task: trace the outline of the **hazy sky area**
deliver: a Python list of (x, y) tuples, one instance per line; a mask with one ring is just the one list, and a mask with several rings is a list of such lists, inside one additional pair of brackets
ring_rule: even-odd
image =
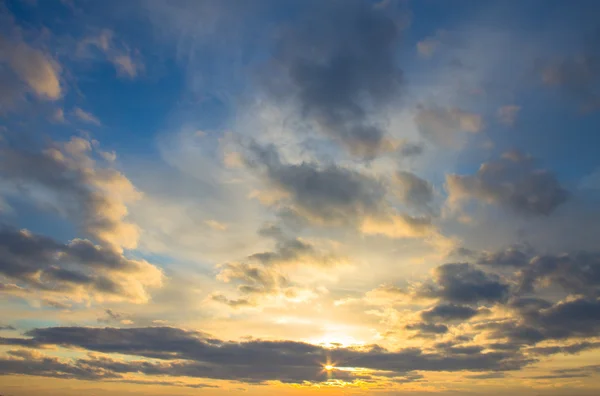
[(362, 395), (600, 395), (600, 0), (529, 0), (0, 0), (0, 395), (11, 396)]

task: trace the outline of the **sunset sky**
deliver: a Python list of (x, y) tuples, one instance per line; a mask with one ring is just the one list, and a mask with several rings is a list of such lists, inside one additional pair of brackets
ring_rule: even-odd
[(18, 396), (355, 395), (600, 395), (600, 0), (513, 0), (0, 0), (0, 396)]

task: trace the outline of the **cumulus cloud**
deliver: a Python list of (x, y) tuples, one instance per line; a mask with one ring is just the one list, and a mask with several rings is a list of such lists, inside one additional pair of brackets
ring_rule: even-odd
[(417, 291), (417, 295), (422, 297), (435, 298), (454, 303), (500, 302), (504, 300), (508, 297), (509, 285), (501, 280), (497, 275), (485, 272), (469, 263), (450, 263), (441, 265), (434, 270), (433, 277), (433, 283), (427, 284), (423, 284)]
[(48, 295), (81, 301), (82, 299), (113, 300), (127, 300), (135, 302), (146, 302), (149, 298), (148, 288), (161, 286), (163, 272), (144, 260), (135, 260), (126, 258), (119, 252), (110, 248), (96, 245), (87, 240), (75, 239), (66, 244), (60, 243), (50, 238), (34, 234), (28, 231), (3, 228), (0, 232), (0, 273), (18, 285), (23, 292), (38, 291)]
[(128, 213), (127, 204), (139, 199), (142, 195), (123, 174), (109, 166), (103, 168), (93, 155), (92, 143), (84, 139), (75, 137), (65, 143), (52, 143), (48, 148), (41, 150), (17, 147), (5, 143), (0, 149), (0, 178), (14, 189), (6, 194), (29, 198), (44, 208), (51, 208), (76, 223), (91, 237), (99, 242), (117, 247), (134, 248), (137, 243), (139, 232), (137, 226), (124, 220)]
[[(270, 84), (271, 91), (276, 97), (291, 98), (303, 116), (315, 125), (320, 132), (336, 141), (352, 153), (365, 158), (372, 158), (381, 152), (393, 149), (382, 124), (370, 118), (370, 114), (385, 107), (398, 95), (402, 74), (396, 63), (395, 55), (400, 36), (400, 24), (386, 7), (376, 7), (360, 0), (341, 3), (313, 3), (318, 10), (308, 22), (289, 29), (277, 45), (278, 50), (276, 63), (283, 75), (282, 81)], [(329, 23), (333, 17), (336, 21), (335, 27)]]
[[(24, 42), (11, 40), (0, 35), (0, 65), (4, 64), (6, 67), (0, 67), (0, 81), (3, 93), (0, 97), (2, 106), (8, 108), (21, 96), (24, 91), (29, 91), (39, 98), (47, 100), (55, 100), (61, 97), (60, 69), (59, 65), (43, 52), (30, 46)], [(27, 86), (24, 88), (17, 84), (14, 77)]]
[(221, 265), (217, 278), (225, 282), (237, 284), (237, 291), (246, 297), (233, 299), (227, 297), (221, 293), (216, 293), (211, 296), (212, 300), (223, 303), (235, 308), (258, 305), (264, 298), (274, 297), (290, 302), (302, 302), (317, 296), (319, 291), (298, 285), (290, 280), (283, 271), (287, 269), (318, 268), (326, 269), (333, 268), (346, 264), (346, 259), (336, 254), (324, 251), (313, 244), (298, 238), (291, 238), (287, 236), (277, 227), (266, 227), (259, 232), (263, 235), (273, 238), (276, 242), (274, 250), (251, 254), (243, 262), (230, 262)]
[(446, 176), (446, 187), (449, 195), (448, 202), (453, 206), (469, 200), (476, 200), (505, 207), (510, 209), (517, 213), (538, 216), (551, 214), (555, 209), (567, 200), (568, 194), (551, 171), (536, 168), (532, 159), (517, 152), (508, 152), (500, 159), (482, 164), (475, 175), (460, 175), (452, 174)]
[(473, 113), (467, 112), (457, 108), (429, 108), (421, 107), (414, 118), (419, 131), (423, 137), (438, 145), (449, 147), (455, 147), (459, 141), (459, 134), (462, 132), (476, 133), (481, 131), (484, 126), (481, 116)]
[(399, 185), (399, 195), (402, 201), (408, 205), (415, 208), (427, 211), (431, 211), (429, 206), (433, 198), (433, 188), (431, 184), (413, 173), (405, 171), (398, 171), (396, 174), (396, 181)]
[(557, 286), (569, 293), (594, 297), (600, 296), (600, 254), (596, 253), (580, 252), (572, 252), (556, 255), (537, 255), (530, 260), (527, 265), (523, 267), (520, 278), (520, 287), (522, 292), (531, 292), (537, 287), (542, 287), (545, 285)]
[[(289, 164), (282, 162), (277, 151), (272, 147), (266, 148), (254, 145), (248, 161), (249, 166), (262, 171), (269, 184), (279, 192), (282, 199), (277, 201), (281, 204), (288, 202), (292, 211), (315, 224), (340, 226), (350, 225), (367, 234), (380, 234), (395, 238), (402, 238), (426, 235), (433, 229), (429, 216), (417, 217), (397, 212), (386, 202), (387, 186), (382, 180), (355, 170), (334, 165), (322, 166), (312, 163)], [(411, 199), (424, 191), (415, 192), (417, 188), (427, 189), (426, 184), (419, 183), (408, 186), (413, 189), (407, 194), (407, 199)]]

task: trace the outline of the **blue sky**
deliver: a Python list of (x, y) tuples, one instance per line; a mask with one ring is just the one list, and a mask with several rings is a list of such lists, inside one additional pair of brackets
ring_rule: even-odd
[(597, 394), (600, 317), (600, 254), (596, 236), (600, 230), (600, 43), (597, 1), (349, 0), (309, 1), (163, 0), (118, 2), (7, 0), (0, 3), (0, 293), (4, 314), (0, 322), (0, 393), (17, 394), (79, 395), (96, 389), (121, 395), (177, 395), (246, 392), (253, 394), (413, 394), (457, 392), (468, 394)]

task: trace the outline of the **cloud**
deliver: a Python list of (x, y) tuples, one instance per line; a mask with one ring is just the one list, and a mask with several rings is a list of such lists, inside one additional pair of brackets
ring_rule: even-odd
[(39, 98), (45, 100), (55, 100), (60, 98), (62, 92), (60, 81), (60, 66), (43, 52), (30, 46), (23, 42), (14, 42), (7, 38), (0, 35), (0, 65), (4, 63), (11, 69), (0, 67), (0, 80), (2, 87), (1, 103), (9, 108), (22, 94), (23, 90), (15, 81), (15, 77), (27, 86), (26, 91), (29, 91)]
[(115, 68), (119, 77), (124, 77), (132, 79), (138, 76), (145, 68), (143, 63), (138, 56), (134, 57), (129, 47), (125, 44), (115, 39), (115, 34), (110, 30), (104, 29), (98, 35), (85, 38), (79, 42), (77, 53), (80, 58), (93, 58), (94, 54), (90, 52), (90, 48), (95, 48), (101, 51), (104, 56)]
[(356, 222), (367, 214), (374, 214), (380, 210), (386, 191), (385, 186), (378, 180), (353, 170), (332, 165), (321, 167), (314, 163), (288, 164), (283, 163), (273, 147), (265, 148), (254, 146), (253, 150), (254, 158), (250, 159), (250, 165), (264, 169), (264, 175), (271, 185), (289, 195), (293, 203), (293, 208), (313, 222), (345, 224)]
[[(288, 209), (314, 224), (333, 226), (354, 226), (363, 233), (385, 235), (392, 238), (412, 238), (426, 235), (434, 229), (428, 216), (416, 217), (401, 213), (392, 208), (386, 200), (387, 186), (382, 180), (355, 170), (334, 165), (322, 166), (315, 163), (286, 164), (282, 162), (277, 151), (272, 147), (262, 147), (255, 145), (251, 147), (251, 155), (247, 160), (250, 167), (262, 171), (263, 175), (273, 189), (280, 192), (278, 204), (290, 203)], [(420, 194), (413, 190), (422, 187), (414, 185), (409, 195)]]
[(453, 303), (501, 302), (508, 297), (509, 290), (509, 286), (505, 283), (496, 275), (491, 273), (487, 273), (468, 263), (448, 263), (435, 268), (433, 276), (433, 283), (425, 284), (421, 285), (417, 290), (417, 296), (431, 298), (436, 298)]
[(481, 116), (476, 114), (467, 112), (457, 108), (427, 108), (421, 107), (415, 117), (416, 124), (421, 135), (432, 142), (439, 145), (449, 147), (456, 147), (458, 135), (462, 132), (476, 133), (481, 131), (484, 126)]
[(583, 111), (597, 110), (600, 105), (600, 94), (597, 90), (598, 83), (600, 80), (600, 73), (597, 68), (600, 63), (600, 57), (598, 56), (597, 43), (598, 39), (596, 37), (594, 48), (588, 48), (578, 55), (544, 62), (540, 69), (542, 82), (547, 86), (559, 88), (566, 96), (572, 98), (577, 101)]
[(484, 252), (479, 255), (477, 263), (481, 265), (497, 267), (512, 267), (517, 268), (524, 267), (528, 265), (533, 253), (531, 248), (525, 245), (515, 245), (492, 252)]
[(427, 212), (431, 210), (429, 207), (433, 198), (433, 188), (430, 183), (410, 172), (404, 171), (399, 171), (395, 174), (396, 178), (395, 181), (400, 185), (399, 194), (401, 201), (414, 208), (424, 210)]
[(499, 122), (505, 125), (510, 126), (514, 126), (517, 119), (517, 117), (521, 110), (521, 107), (516, 105), (507, 105), (499, 108), (497, 114)]
[(100, 126), (101, 124), (100, 120), (90, 112), (87, 112), (78, 107), (74, 108), (74, 113), (81, 121), (95, 125)]
[[(560, 301), (555, 304), (545, 308), (524, 310), (520, 311), (520, 321), (511, 320), (503, 322), (495, 322), (481, 325), (480, 328), (490, 329), (493, 331), (487, 336), (491, 339), (495, 338), (500, 339), (508, 338), (512, 342), (516, 343), (535, 344), (547, 340), (560, 340), (587, 337), (595, 337), (600, 329), (600, 302), (596, 299), (577, 298), (579, 299)], [(558, 352), (562, 352), (559, 348)]]
[[(382, 125), (371, 119), (370, 114), (381, 111), (396, 98), (399, 92), (402, 74), (396, 63), (396, 52), (400, 37), (400, 24), (390, 12), (390, 8), (374, 7), (358, 0), (344, 3), (313, 3), (318, 10), (312, 13), (312, 18), (305, 23), (287, 29), (277, 46), (276, 65), (283, 76), (278, 83), (269, 83), (270, 92), (277, 98), (292, 99), (301, 114), (317, 127), (318, 131), (338, 142), (350, 152), (360, 157), (373, 158), (379, 153), (393, 149)], [(330, 22), (333, 18), (336, 22), (334, 27)]]
[[(415, 371), (501, 371), (518, 369), (530, 362), (517, 352), (491, 352), (481, 353), (481, 348), (448, 347), (445, 351), (424, 352), (417, 348), (406, 348), (391, 352), (376, 345), (357, 348), (329, 348), (300, 342), (255, 340), (236, 342), (219, 340), (203, 333), (167, 327), (137, 328), (122, 329), (116, 328), (56, 327), (35, 329), (25, 334), (30, 338), (22, 339), (0, 338), (3, 345), (60, 346), (67, 348), (81, 348), (91, 351), (144, 357), (159, 360), (154, 362), (131, 361), (116, 365), (108, 365), (98, 361), (83, 360), (93, 369), (99, 367), (107, 369), (107, 374), (130, 372), (138, 372), (150, 375), (181, 376), (232, 380), (254, 383), (277, 380), (286, 383), (319, 382), (326, 381), (328, 375), (321, 369), (321, 362), (334, 361), (338, 367), (359, 367), (371, 370), (367, 377), (376, 377), (379, 371), (406, 374)], [(362, 374), (337, 370), (335, 376), (348, 382), (363, 377), (355, 377)]]
[(417, 323), (415, 324), (410, 324), (405, 326), (406, 329), (412, 331), (418, 331), (416, 337), (426, 338), (447, 333), (449, 330), (447, 326), (442, 324), (422, 323)]
[(15, 147), (6, 144), (0, 147), (0, 178), (14, 187), (12, 194), (31, 199), (43, 208), (50, 208), (72, 220), (90, 236), (99, 242), (117, 247), (134, 248), (137, 243), (139, 232), (137, 226), (124, 220), (128, 213), (127, 204), (139, 199), (142, 195), (123, 174), (110, 167), (101, 167), (93, 156), (92, 143), (81, 138), (75, 137), (65, 143), (51, 143), (49, 147), (43, 150)]
[(528, 265), (524, 266), (520, 275), (520, 288), (522, 292), (528, 292), (532, 291), (536, 288), (550, 285), (557, 286), (570, 293), (595, 297), (600, 296), (600, 254), (596, 253), (580, 252), (573, 252), (556, 255), (538, 255), (534, 257), (529, 261)]
[(555, 209), (566, 201), (568, 197), (567, 191), (562, 187), (554, 174), (547, 170), (535, 168), (533, 161), (529, 158), (517, 152), (508, 152), (500, 159), (482, 164), (475, 175), (461, 175), (451, 174), (446, 176), (446, 188), (449, 194), (448, 201), (454, 207), (462, 201), (475, 200), (506, 207), (517, 213), (537, 216), (550, 215)]
[(161, 286), (163, 276), (160, 270), (146, 261), (129, 259), (113, 249), (96, 245), (87, 240), (75, 239), (66, 244), (60, 243), (50, 238), (34, 234), (28, 231), (3, 228), (0, 232), (0, 274), (21, 286), (24, 292), (31, 291), (38, 291), (47, 295), (80, 301), (84, 299), (108, 300), (125, 300), (139, 303), (148, 301), (149, 297), (148, 289)]
[(438, 305), (428, 310), (421, 312), (421, 318), (427, 322), (442, 322), (465, 321), (479, 314), (478, 310), (468, 306), (452, 304), (441, 304), (443, 305)]

